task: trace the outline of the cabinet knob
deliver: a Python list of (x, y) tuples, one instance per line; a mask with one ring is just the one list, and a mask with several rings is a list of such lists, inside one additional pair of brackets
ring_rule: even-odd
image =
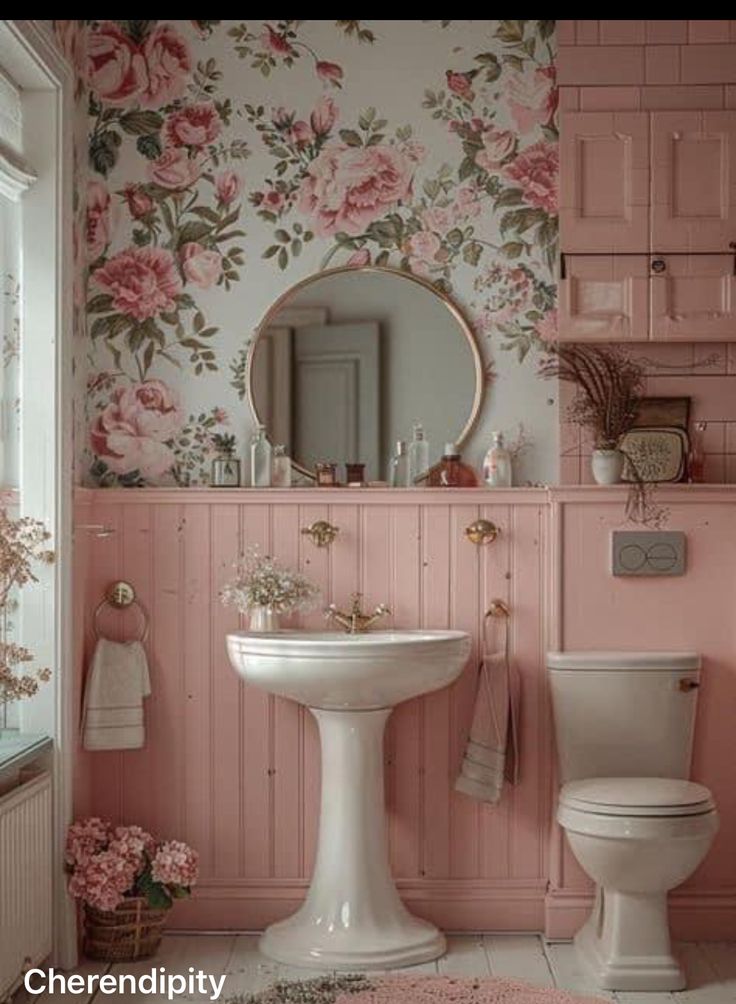
[(664, 259), (660, 258), (655, 258), (651, 260), (651, 271), (656, 274), (663, 274), (666, 270), (666, 263)]
[(465, 530), (465, 536), (473, 543), (477, 545), (482, 545), (492, 543), (496, 538), (500, 532), (498, 527), (490, 521), (485, 519), (478, 519), (469, 525)]
[(340, 528), (324, 520), (320, 520), (313, 522), (310, 526), (301, 528), (302, 534), (310, 537), (313, 543), (318, 547), (327, 547), (332, 543), (338, 534)]

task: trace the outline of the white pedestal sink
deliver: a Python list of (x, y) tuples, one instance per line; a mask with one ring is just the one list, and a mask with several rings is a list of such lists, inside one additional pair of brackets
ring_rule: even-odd
[(398, 702), (445, 687), (461, 673), (470, 652), (470, 636), (460, 631), (393, 631), (351, 635), (329, 632), (232, 633), (227, 640), (229, 657), (237, 672), (250, 683), (308, 706), (319, 725), (322, 760), (322, 791), (318, 849), (310, 888), (303, 906), (292, 916), (267, 928), (261, 940), (261, 951), (280, 962), (323, 969), (366, 970), (412, 965), (439, 957), (445, 950), (445, 938), (432, 924), (411, 916), (399, 898), (389, 867), (383, 781), (383, 733), (392, 708)]

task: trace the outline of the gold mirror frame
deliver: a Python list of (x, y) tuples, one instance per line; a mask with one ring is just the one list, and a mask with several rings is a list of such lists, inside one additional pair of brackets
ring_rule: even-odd
[[(408, 280), (426, 289), (440, 299), (458, 324), (470, 348), (475, 376), (475, 390), (470, 415), (461, 432), (454, 440), (459, 446), (463, 444), (476, 424), (482, 403), (484, 384), (484, 369), (481, 354), (472, 328), (462, 311), (450, 297), (436, 288), (433, 283), (410, 272), (385, 266), (370, 265), (361, 267), (343, 266), (326, 269), (310, 275), (287, 288), (273, 303), (254, 330), (246, 360), (248, 400), (252, 417), (256, 426), (262, 422), (256, 410), (253, 383), (253, 359), (261, 336), (271, 326), (275, 317), (291, 296), (322, 278), (345, 273), (358, 274), (362, 272), (387, 274)], [(291, 466), (302, 475), (315, 481), (315, 474), (290, 456)]]

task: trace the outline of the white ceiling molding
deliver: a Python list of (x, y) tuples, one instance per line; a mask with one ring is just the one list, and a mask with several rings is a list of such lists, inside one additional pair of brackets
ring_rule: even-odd
[(34, 171), (23, 160), (20, 156), (4, 144), (0, 142), (0, 195), (4, 196), (12, 201), (17, 202), (33, 183), (37, 177)]

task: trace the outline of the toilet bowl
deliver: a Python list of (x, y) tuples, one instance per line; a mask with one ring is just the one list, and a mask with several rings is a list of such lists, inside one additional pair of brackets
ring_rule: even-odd
[(596, 883), (596, 896), (592, 914), (574, 939), (582, 961), (602, 990), (679, 990), (685, 987), (685, 975), (671, 951), (667, 911), (667, 892), (688, 878), (706, 855), (718, 827), (718, 817), (710, 792), (704, 786), (677, 779), (645, 778), (599, 778), (570, 782), (561, 788), (557, 818), (567, 834), (571, 849), (581, 866)]
[(695, 653), (635, 652), (560, 652), (548, 654), (561, 782), (557, 816), (576, 859), (597, 886), (592, 913), (574, 938), (580, 961), (601, 989), (629, 991), (664, 991), (684, 989), (685, 976), (671, 949), (667, 910), (667, 892), (687, 879), (706, 856), (718, 827), (718, 814), (709, 789), (689, 779), (697, 695), (700, 684), (700, 659)]

